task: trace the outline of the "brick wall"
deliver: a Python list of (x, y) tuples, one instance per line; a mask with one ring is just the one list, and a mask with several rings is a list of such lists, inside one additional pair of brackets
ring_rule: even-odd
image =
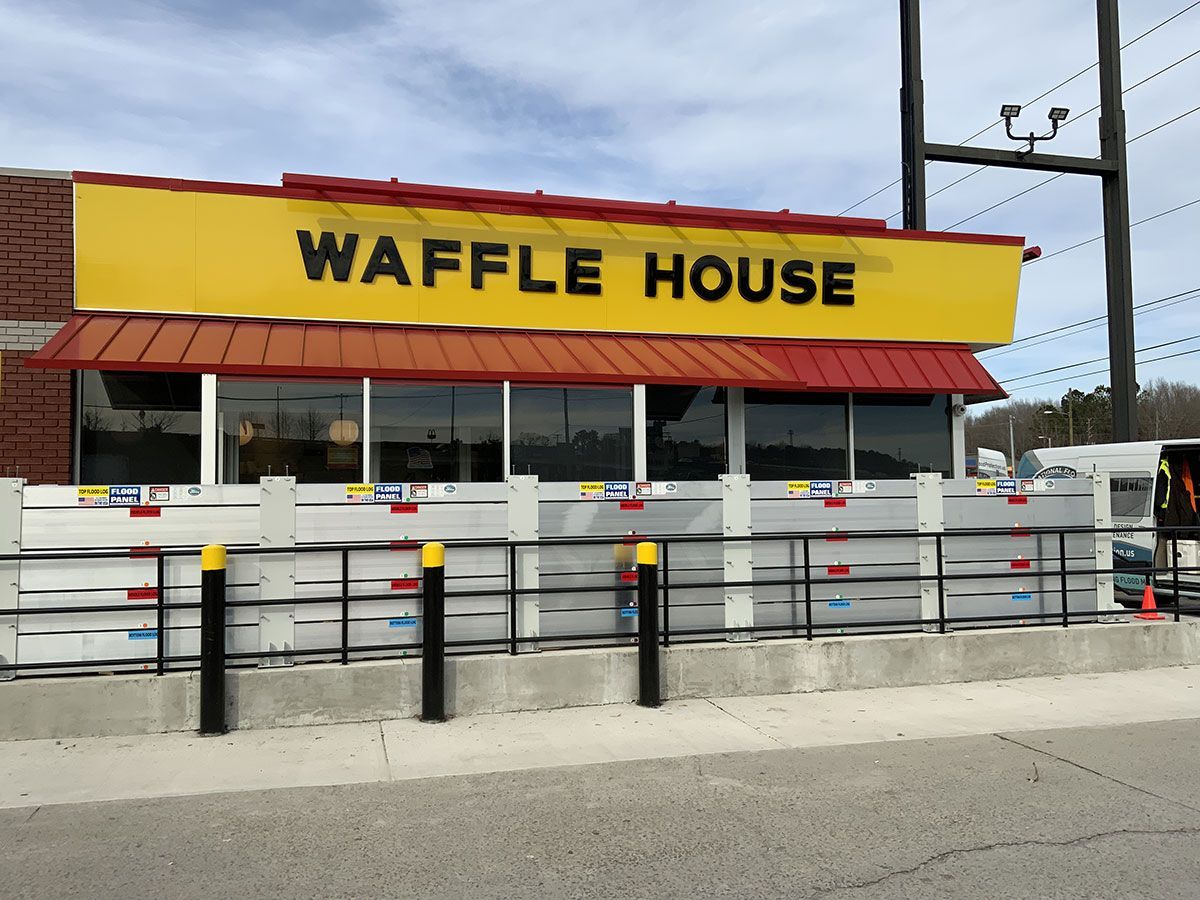
[(72, 479), (72, 380), (69, 372), (24, 368), (24, 359), (42, 346), (71, 314), (73, 302), (72, 185), (70, 178), (54, 174), (0, 169), (0, 476), (18, 473), (33, 483), (70, 483)]

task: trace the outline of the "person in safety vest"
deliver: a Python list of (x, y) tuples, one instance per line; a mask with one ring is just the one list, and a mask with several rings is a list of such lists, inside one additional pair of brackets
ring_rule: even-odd
[(1154, 498), (1154, 515), (1159, 526), (1190, 526), (1196, 523), (1197, 517), (1190, 468), (1185, 460), (1178, 460), (1174, 466), (1169, 458), (1163, 457), (1160, 462), (1156, 480)]

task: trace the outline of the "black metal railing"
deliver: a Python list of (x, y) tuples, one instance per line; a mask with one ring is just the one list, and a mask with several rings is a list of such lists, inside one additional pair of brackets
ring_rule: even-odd
[[(453, 655), (637, 644), (638, 627), (593, 627), (595, 614), (638, 609), (639, 581), (612, 577), (638, 572), (632, 556), (636, 542), (653, 541), (659, 548), (656, 595), (659, 642), (664, 646), (738, 638), (812, 640), (832, 634), (945, 631), (962, 627), (1068, 626), (1098, 617), (1093, 586), (1072, 584), (1073, 578), (1133, 575), (1152, 581), (1173, 619), (1200, 614), (1200, 568), (1179, 565), (1178, 542), (1200, 538), (1200, 528), (1020, 528), (946, 530), (942, 532), (846, 530), (835, 535), (838, 542), (921, 541), (932, 547), (936, 569), (922, 574), (914, 561), (892, 564), (862, 560), (843, 574), (819, 574), (813, 546), (832, 539), (828, 532), (721, 535), (626, 535), (517, 541), (446, 541), (444, 615), (445, 653)], [(428, 630), (422, 581), (398, 592), (372, 588), (390, 579), (379, 575), (355, 575), (355, 561), (422, 546), (409, 542), (314, 543), (285, 549), (230, 545), (221, 616), (231, 647), (224, 653), (225, 665), (234, 668), (271, 661), (340, 663), (420, 654), (423, 643), (415, 631)], [(68, 657), (0, 660), (0, 677), (180, 671), (200, 667), (200, 547), (108, 550), (61, 550), (0, 556), (0, 562), (61, 563), (62, 571), (116, 559), (153, 563), (155, 584), (39, 588), (19, 591), (23, 602), (49, 594), (64, 594), (64, 602), (27, 604), (0, 612), (0, 625), (21, 619), (20, 643), (36, 638), (131, 632), (122, 621), (135, 612), (148, 623), (138, 636), (153, 652), (82, 659)], [(239, 580), (239, 562), (279, 554), (303, 557), (334, 553), (339, 562), (319, 577), (295, 581), (296, 586), (315, 595), (272, 599), (238, 596), (259, 586), (258, 580)], [(314, 618), (296, 622), (297, 629), (323, 626), (331, 641), (275, 649), (241, 648), (240, 634), (259, 628), (258, 620), (238, 621), (240, 611), (283, 607), (316, 610)], [(720, 565), (672, 565), (687, 549), (702, 548), (719, 558), (723, 545), (741, 542), (757, 546), (782, 543), (799, 554), (785, 565), (758, 566), (750, 580), (725, 579)], [(1149, 533), (1171, 546), (1165, 562), (1100, 565), (1094, 553), (1070, 555), (1070, 540), (1116, 534)], [(972, 600), (954, 587), (1017, 578), (1039, 581), (1040, 611), (970, 614), (949, 607), (971, 607)], [(544, 559), (558, 550), (612, 549), (617, 563), (608, 569), (592, 560), (557, 573), (542, 572), (539, 587), (518, 586), (518, 552), (536, 547)], [(968, 541), (1003, 541), (1031, 537), (1041, 549), (1021, 575), (997, 567), (1003, 556), (946, 560), (946, 549)], [(817, 617), (822, 592), (836, 588), (860, 605), (900, 600), (920, 610), (920, 587), (936, 589), (936, 615), (849, 615), (828, 604)], [(720, 615), (698, 626), (685, 623), (699, 610), (724, 608), (725, 599), (702, 599), (708, 591), (754, 590), (755, 625), (728, 627)], [(541, 609), (539, 617), (568, 623), (523, 634), (518, 613), (522, 600), (577, 598), (572, 605)], [(353, 630), (383, 621), (415, 629), (411, 639), (354, 640)], [(456, 564), (488, 556), (495, 569), (456, 574)], [(55, 617), (88, 616), (90, 621), (38, 629), (37, 622)], [(126, 593), (129, 601), (89, 604), (85, 598), (102, 593)], [(780, 624), (757, 613), (788, 606), (790, 619)], [(1186, 607), (1185, 575), (1195, 579), (1196, 609)], [(181, 567), (196, 577), (171, 584), (166, 572)], [(880, 585), (892, 585), (893, 593), (876, 598), (862, 593)], [(772, 598), (772, 589), (789, 588), (789, 597)], [(992, 599), (1003, 594), (982, 591), (971, 596)], [(481, 587), (455, 586), (470, 581), (487, 582)], [(587, 583), (548, 584), (558, 578)]]

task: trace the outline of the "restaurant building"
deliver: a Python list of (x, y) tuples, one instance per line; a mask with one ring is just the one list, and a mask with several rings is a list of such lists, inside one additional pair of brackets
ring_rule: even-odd
[(1023, 240), (1016, 237), (890, 229), (880, 220), (608, 200), (287, 174), (278, 186), (0, 169), (0, 468), (36, 483), (232, 484), (288, 473), (302, 482), (470, 482), (533, 473), (548, 481), (707, 480), (727, 471), (770, 480), (903, 478), (917, 471), (964, 473), (963, 404), (1004, 396), (973, 353), (1012, 338)]

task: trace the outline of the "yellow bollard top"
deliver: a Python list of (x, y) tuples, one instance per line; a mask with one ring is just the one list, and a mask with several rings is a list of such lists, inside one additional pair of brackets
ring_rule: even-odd
[(202, 550), (201, 555), (201, 567), (202, 571), (222, 570), (226, 568), (226, 559), (227, 555), (225, 545), (206, 545)]
[(445, 561), (445, 549), (442, 543), (434, 542), (424, 544), (422, 551), (422, 564), (424, 568), (444, 567)]
[(638, 565), (657, 565), (658, 559), (657, 544), (654, 542), (638, 542), (636, 552), (636, 560)]

